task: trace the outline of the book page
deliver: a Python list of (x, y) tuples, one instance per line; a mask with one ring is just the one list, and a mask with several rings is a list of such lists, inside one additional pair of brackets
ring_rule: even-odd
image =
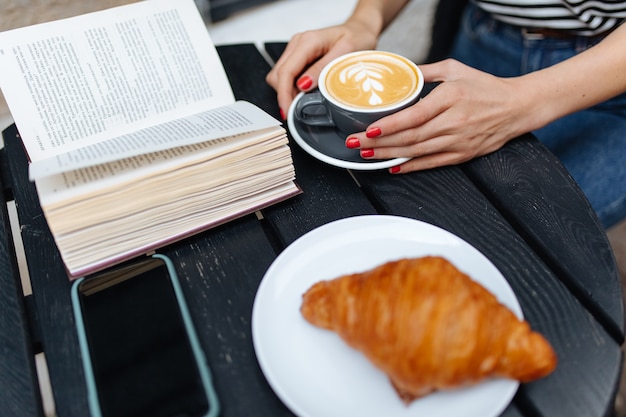
[(30, 180), (35, 180), (45, 176), (49, 176), (144, 154), (147, 147), (151, 153), (187, 145), (191, 145), (280, 125), (278, 121), (259, 108), (248, 102), (239, 101), (232, 105), (220, 107), (193, 115), (185, 118), (172, 120), (137, 131), (122, 135), (53, 157), (32, 162), (29, 167)]
[(193, 0), (150, 0), (53, 22), (22, 28), (0, 33), (0, 84), (31, 161), (35, 161), (155, 124), (235, 102), (233, 94), (219, 58)]

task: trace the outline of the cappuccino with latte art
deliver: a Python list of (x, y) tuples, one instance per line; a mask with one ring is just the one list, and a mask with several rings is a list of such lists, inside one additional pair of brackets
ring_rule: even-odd
[(418, 87), (419, 77), (416, 66), (406, 58), (383, 51), (369, 51), (360, 53), (351, 54), (334, 61), (322, 75), (327, 98), (331, 98), (347, 106), (359, 108), (376, 108), (393, 106), (412, 97)]

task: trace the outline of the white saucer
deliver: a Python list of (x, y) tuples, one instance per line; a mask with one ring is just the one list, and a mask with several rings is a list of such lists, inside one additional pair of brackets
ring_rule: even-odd
[(358, 149), (350, 149), (345, 146), (346, 135), (332, 127), (328, 127), (310, 126), (298, 121), (294, 115), (294, 109), (297, 102), (305, 93), (300, 93), (294, 100), (288, 112), (287, 122), (290, 133), (296, 142), (301, 148), (312, 156), (331, 165), (343, 168), (358, 170), (372, 170), (385, 169), (402, 164), (411, 158), (399, 158), (384, 160), (369, 160), (361, 158)]

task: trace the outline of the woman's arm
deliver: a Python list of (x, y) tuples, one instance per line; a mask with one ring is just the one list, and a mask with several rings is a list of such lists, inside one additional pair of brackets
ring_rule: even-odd
[(367, 131), (352, 135), (346, 142), (347, 146), (361, 149), (361, 155), (366, 158), (412, 157), (411, 161), (390, 170), (395, 173), (406, 172), (459, 163), (497, 150), (508, 141), (524, 133), (538, 129), (563, 116), (594, 105), (626, 91), (626, 25), (618, 28), (597, 45), (567, 60), (548, 68), (519, 77), (499, 78), (471, 68), (453, 60), (420, 66), (427, 82), (443, 82), (415, 106), (373, 123)]
[(529, 74), (520, 78), (521, 88), (526, 87), (530, 97), (536, 104), (542, 104), (541, 109), (536, 112), (538, 119), (543, 114), (542, 126), (558, 118), (582, 109), (590, 107), (626, 91), (626, 25), (622, 25), (595, 46), (567, 60), (546, 69)]
[(324, 66), (333, 59), (343, 54), (359, 50), (375, 48), (379, 35), (409, 1), (407, 0), (360, 0), (349, 18), (343, 24), (323, 29), (304, 32), (295, 35), (288, 44), (286, 49), (266, 78), (267, 82), (277, 91), (277, 98), (283, 116), (288, 109), (293, 99), (299, 91), (308, 91), (316, 87), (319, 74)]
[(397, 16), (404, 7), (405, 7), (409, 0), (360, 0), (356, 6), (352, 14), (347, 21), (356, 20), (363, 22), (368, 25), (379, 35)]

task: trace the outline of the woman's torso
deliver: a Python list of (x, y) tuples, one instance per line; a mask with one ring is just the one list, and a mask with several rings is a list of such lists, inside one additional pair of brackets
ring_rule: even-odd
[(488, 12), (496, 19), (521, 27), (560, 29), (572, 32), (582, 36), (593, 36), (608, 32), (621, 24), (626, 17), (626, 1), (596, 0), (591, 1), (587, 0), (578, 1), (572, 0), (474, 0), (479, 7)]

